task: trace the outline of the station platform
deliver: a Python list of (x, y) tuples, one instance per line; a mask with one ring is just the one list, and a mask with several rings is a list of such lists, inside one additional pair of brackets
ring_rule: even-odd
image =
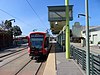
[(53, 44), (50, 52), (48, 56), (47, 62), (45, 67), (43, 75), (87, 75), (85, 73), (73, 59), (66, 59), (65, 54), (65, 52), (63, 52), (59, 44)]

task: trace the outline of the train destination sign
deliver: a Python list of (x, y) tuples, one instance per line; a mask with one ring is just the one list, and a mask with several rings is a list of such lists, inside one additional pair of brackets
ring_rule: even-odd
[(44, 35), (38, 34), (31, 34), (30, 37), (44, 37)]

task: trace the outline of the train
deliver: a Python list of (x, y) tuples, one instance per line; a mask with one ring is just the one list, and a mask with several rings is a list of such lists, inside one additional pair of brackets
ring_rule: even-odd
[(49, 34), (44, 32), (31, 32), (28, 37), (28, 49), (29, 57), (30, 55), (32, 60), (34, 56), (36, 58), (41, 57), (46, 57), (48, 55), (49, 51), (49, 46), (50, 48), (49, 41)]

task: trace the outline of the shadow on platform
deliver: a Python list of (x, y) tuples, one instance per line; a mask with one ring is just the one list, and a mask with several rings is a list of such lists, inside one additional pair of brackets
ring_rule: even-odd
[(50, 53), (61, 53), (66, 51), (64, 50), (63, 52), (63, 49), (59, 43), (53, 43), (52, 46)]

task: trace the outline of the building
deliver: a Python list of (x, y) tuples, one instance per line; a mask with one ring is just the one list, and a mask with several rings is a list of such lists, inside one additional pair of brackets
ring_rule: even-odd
[(81, 37), (81, 31), (85, 29), (85, 27), (81, 25), (80, 24), (79, 22), (75, 22), (73, 26), (72, 25), (72, 29), (73, 37)]
[[(100, 26), (97, 26), (89, 28), (89, 37), (90, 45), (97, 45), (100, 40)], [(86, 38), (86, 30), (83, 30), (82, 33), (82, 37)]]
[[(81, 44), (84, 39), (86, 41), (86, 26), (82, 26), (82, 25), (81, 26), (79, 22), (75, 22), (74, 25), (72, 26), (73, 40), (74, 40), (74, 42), (77, 42), (78, 39), (80, 43), (80, 40), (81, 40)], [(100, 40), (100, 26), (91, 26), (89, 27), (89, 38), (90, 38), (90, 45), (97, 45)], [(82, 39), (82, 40), (81, 39)]]
[(75, 43), (81, 43), (82, 35), (81, 36), (81, 31), (85, 29), (85, 26), (80, 25), (80, 23), (79, 22), (75, 22), (73, 26), (72, 27), (72, 31), (73, 37), (72, 35), (71, 41)]

